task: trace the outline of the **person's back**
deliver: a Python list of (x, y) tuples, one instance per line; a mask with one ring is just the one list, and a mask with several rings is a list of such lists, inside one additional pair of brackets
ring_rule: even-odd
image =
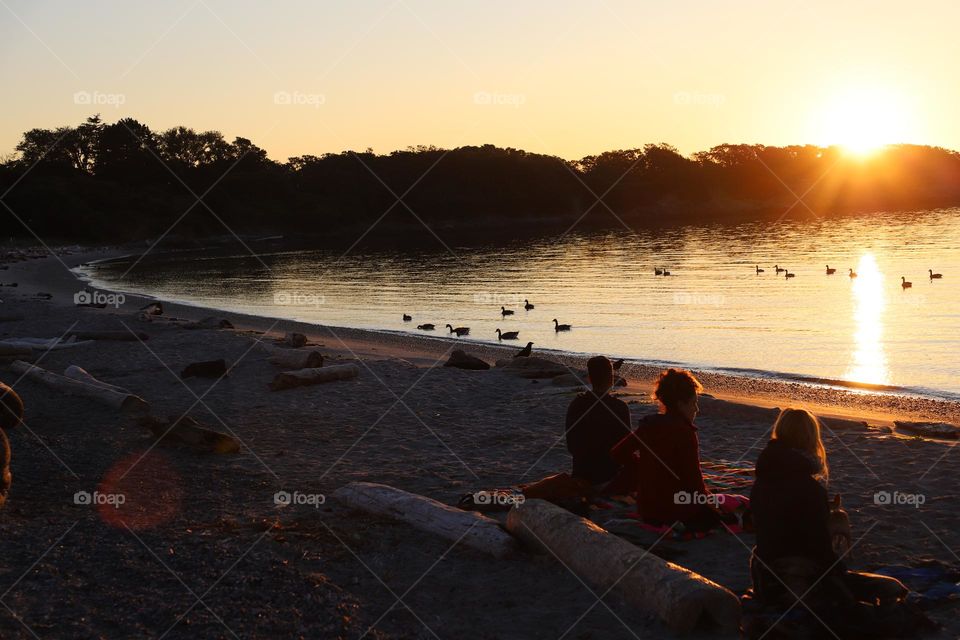
[(572, 401), (568, 409), (566, 420), (566, 438), (567, 448), (572, 456), (572, 477), (589, 481), (593, 485), (605, 483), (613, 479), (620, 467), (609, 455), (613, 446), (629, 433), (630, 413), (626, 403), (603, 392), (598, 395), (594, 389), (580, 394)]

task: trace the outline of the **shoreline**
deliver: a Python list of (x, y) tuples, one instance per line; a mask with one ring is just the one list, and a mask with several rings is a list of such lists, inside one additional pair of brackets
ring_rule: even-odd
[[(723, 371), (723, 367), (705, 368), (690, 367), (703, 384), (708, 395), (722, 400), (763, 408), (795, 406), (806, 408), (823, 417), (862, 421), (890, 429), (895, 420), (922, 420), (960, 424), (960, 402), (889, 389), (874, 389), (867, 385), (841, 386), (838, 381), (795, 380), (733, 374)], [(262, 332), (272, 337), (281, 337), (290, 330), (303, 333), (340, 357), (406, 360), (419, 367), (431, 367), (444, 360), (453, 349), (460, 348), (485, 359), (494, 360), (512, 356), (522, 344), (501, 345), (479, 342), (460, 342), (455, 338), (414, 334), (398, 331), (330, 326), (309, 322), (248, 314), (112, 289), (97, 287), (96, 291), (124, 294), (126, 303), (116, 311), (136, 316), (136, 310), (152, 301), (164, 302), (165, 315), (192, 320), (218, 315), (229, 317), (237, 332)], [(96, 249), (71, 247), (71, 254), (11, 264), (4, 278), (20, 282), (17, 291), (32, 295), (41, 291), (54, 294), (53, 303), (73, 307), (73, 294), (93, 283), (78, 272), (81, 266), (136, 255), (129, 246)], [(654, 380), (662, 369), (672, 365), (638, 362), (627, 359), (621, 372), (629, 384), (620, 391), (629, 396), (647, 396)], [(588, 354), (538, 348), (540, 354), (574, 368), (584, 369)]]

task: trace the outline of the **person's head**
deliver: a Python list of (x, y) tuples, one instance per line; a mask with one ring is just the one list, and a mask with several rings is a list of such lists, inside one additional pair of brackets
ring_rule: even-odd
[(20, 397), (15, 391), (5, 384), (0, 381), (0, 428), (5, 431), (15, 427), (20, 424), (24, 411), (24, 406)]
[(614, 376), (612, 363), (606, 356), (594, 356), (589, 359), (587, 363), (587, 368), (589, 380), (595, 391), (600, 392), (606, 392), (613, 384), (613, 380)]
[(821, 429), (819, 421), (813, 414), (806, 410), (789, 408), (781, 411), (773, 427), (773, 439), (807, 454), (819, 462), (820, 470), (817, 476), (827, 479), (829, 472), (825, 449), (821, 437)]
[(666, 412), (676, 412), (693, 421), (699, 410), (697, 399), (699, 394), (702, 390), (702, 386), (690, 371), (671, 368), (661, 373), (655, 387), (654, 396), (660, 403)]

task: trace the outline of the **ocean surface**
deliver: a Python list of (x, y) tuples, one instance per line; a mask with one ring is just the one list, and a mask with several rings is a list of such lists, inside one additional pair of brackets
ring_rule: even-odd
[[(372, 249), (361, 243), (351, 249), (283, 250), (275, 243), (253, 242), (214, 249), (164, 252), (162, 243), (148, 254), (82, 266), (81, 273), (95, 286), (230, 311), (354, 328), (446, 335), (445, 325), (471, 328), (463, 342), (497, 342), (496, 329), (519, 332), (518, 348), (531, 340), (536, 348), (615, 356), (650, 363), (672, 363), (715, 371), (960, 399), (960, 208), (929, 211), (823, 219), (795, 212), (789, 221), (727, 225), (697, 225), (558, 236), (497, 245), (457, 246), (424, 232), (428, 245), (414, 249)], [(571, 331), (555, 332), (553, 319), (572, 326)], [(434, 332), (418, 331), (417, 324), (435, 323)], [(796, 275), (792, 279), (774, 270), (776, 265)], [(655, 276), (657, 268), (668, 269), (670, 276)], [(928, 269), (944, 276), (931, 280)], [(913, 285), (904, 290), (901, 276)], [(502, 317), (501, 307), (515, 312)], [(524, 299), (535, 306), (525, 311)], [(827, 276), (827, 264), (837, 272)]]

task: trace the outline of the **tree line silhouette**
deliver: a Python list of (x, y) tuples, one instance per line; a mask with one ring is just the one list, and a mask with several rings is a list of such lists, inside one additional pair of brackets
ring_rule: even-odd
[(521, 225), (551, 231), (583, 218), (583, 226), (633, 224), (780, 217), (787, 211), (798, 219), (841, 212), (925, 208), (960, 204), (960, 153), (937, 147), (895, 144), (867, 157), (856, 157), (837, 147), (725, 144), (685, 157), (668, 144), (647, 144), (640, 148), (610, 151), (576, 160), (487, 145), (444, 149), (425, 145), (380, 155), (368, 150), (292, 157), (285, 162), (274, 161), (249, 139), (238, 137), (231, 142), (215, 131), (200, 132), (181, 126), (158, 132), (130, 117), (108, 124), (95, 114), (77, 126), (25, 131), (13, 154), (0, 164), (0, 193), (4, 193), (4, 235), (84, 240), (129, 240), (155, 237), (175, 225), (174, 236), (191, 237), (237, 233), (296, 233), (311, 236), (351, 232), (379, 221), (377, 228), (390, 234), (426, 224), (435, 229), (485, 229), (500, 236)]

